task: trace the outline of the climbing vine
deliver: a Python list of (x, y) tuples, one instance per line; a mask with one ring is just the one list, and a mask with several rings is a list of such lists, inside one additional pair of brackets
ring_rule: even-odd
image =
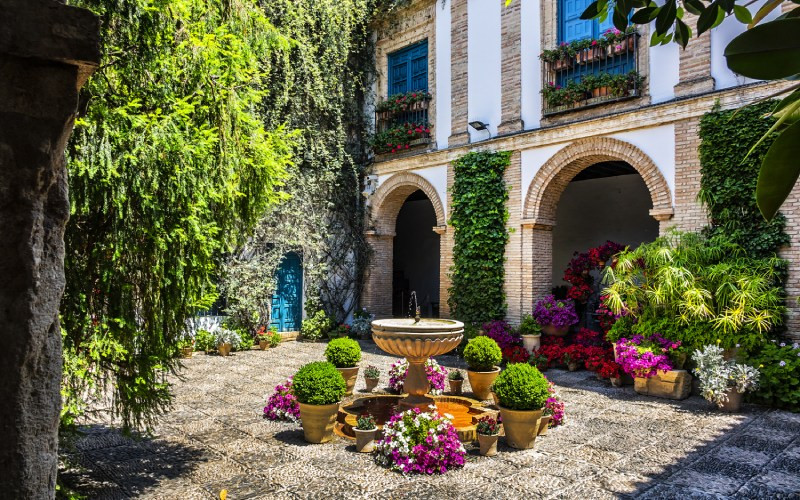
[(503, 178), (504, 173), (510, 162), (511, 152), (478, 151), (466, 154), (453, 162), (454, 178), (450, 224), (454, 229), (453, 265), (451, 269), (452, 286), (449, 291), (449, 303), (453, 316), (463, 321), (474, 324), (505, 317), (506, 305), (504, 289), (504, 253), (509, 237), (506, 225), (509, 216), (507, 208), (508, 190)]
[(774, 138), (767, 139), (747, 157), (748, 150), (766, 133), (774, 121), (763, 117), (775, 107), (771, 101), (734, 110), (725, 111), (715, 110), (701, 118), (700, 131), (701, 144), (699, 149), (702, 175), (700, 197), (708, 209), (711, 221), (707, 232), (711, 235), (722, 234), (745, 249), (753, 256), (767, 257), (777, 252), (779, 247), (789, 243), (788, 235), (784, 232), (786, 220), (781, 213), (767, 223), (757, 207), (755, 193), (758, 174), (762, 161)]

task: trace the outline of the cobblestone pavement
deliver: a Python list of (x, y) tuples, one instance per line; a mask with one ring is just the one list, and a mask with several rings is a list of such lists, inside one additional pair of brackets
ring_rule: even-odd
[[(93, 498), (217, 498), (220, 490), (228, 489), (228, 498), (494, 498), (800, 498), (800, 415), (748, 406), (742, 414), (722, 414), (697, 397), (678, 402), (637, 395), (631, 387), (614, 388), (587, 372), (548, 371), (566, 404), (567, 423), (537, 440), (535, 450), (519, 451), (501, 445), (497, 457), (481, 458), (472, 445), (464, 468), (433, 477), (405, 477), (377, 466), (368, 455), (356, 453), (350, 441), (339, 438), (325, 445), (306, 445), (299, 425), (266, 421), (262, 417), (266, 396), (304, 363), (322, 358), (325, 345), (289, 342), (270, 350), (236, 353), (227, 358), (200, 354), (186, 361), (181, 380), (174, 380), (175, 407), (164, 416), (153, 439), (133, 440), (105, 427), (89, 427), (70, 458), (83, 469), (62, 470), (64, 481)], [(373, 344), (365, 342), (361, 367), (371, 363), (381, 368), (383, 385), (392, 359)], [(464, 367), (456, 357), (442, 356), (436, 359), (446, 367)], [(364, 381), (360, 372), (355, 395), (364, 388)]]

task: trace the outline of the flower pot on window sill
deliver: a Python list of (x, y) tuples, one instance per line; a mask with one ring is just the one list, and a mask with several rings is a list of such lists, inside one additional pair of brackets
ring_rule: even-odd
[(572, 67), (572, 63), (573, 59), (561, 59), (553, 61), (551, 64), (554, 71), (560, 71), (568, 69)]
[(630, 36), (623, 41), (613, 44), (609, 46), (610, 51), (612, 55), (616, 56), (625, 54), (634, 50), (634, 36)]
[[(604, 86), (600, 87), (592, 88), (592, 97), (595, 98), (608, 96), (610, 92), (608, 86)], [(605, 262), (601, 262), (603, 263), (598, 263), (600, 268), (605, 268)]]
[(411, 104), (408, 109), (410, 111), (420, 111), (425, 110), (429, 108), (429, 100), (424, 100), (422, 101), (418, 101)]
[(583, 64), (590, 63), (596, 60), (605, 59), (608, 54), (606, 50), (598, 46), (585, 49), (581, 51), (576, 54), (576, 60), (579, 64)]

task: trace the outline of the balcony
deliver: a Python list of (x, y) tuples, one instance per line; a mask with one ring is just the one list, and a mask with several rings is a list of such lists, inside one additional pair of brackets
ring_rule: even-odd
[(636, 31), (620, 32), (616, 30), (609, 30), (596, 40), (581, 40), (561, 45), (556, 49), (544, 51), (540, 57), (542, 61), (542, 82), (543, 114), (547, 116), (579, 109), (583, 109), (638, 97), (642, 93), (643, 79), (639, 72), (639, 61), (638, 52), (639, 36)]
[(430, 126), (428, 119), (428, 111), (431, 95), (426, 92), (409, 92), (391, 96), (385, 101), (379, 103), (376, 107), (376, 132), (372, 140), (372, 148), (378, 159), (389, 159), (397, 155), (422, 149), (431, 143)]

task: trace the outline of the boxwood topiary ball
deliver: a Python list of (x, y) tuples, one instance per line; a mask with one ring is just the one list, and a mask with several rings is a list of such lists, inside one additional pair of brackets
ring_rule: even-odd
[(346, 390), (345, 380), (333, 364), (321, 361), (307, 364), (301, 367), (292, 380), (292, 389), (295, 396), (300, 403), (314, 405), (326, 405), (340, 402), (344, 395)]
[(361, 360), (361, 351), (360, 346), (357, 341), (347, 338), (339, 338), (330, 341), (325, 351), (325, 355), (328, 362), (332, 363), (335, 367), (340, 368), (354, 367)]
[(482, 372), (491, 371), (502, 361), (502, 352), (495, 340), (485, 336), (479, 336), (470, 340), (464, 349), (463, 356), (466, 362), (472, 371)]
[(494, 392), (498, 399), (501, 406), (513, 410), (539, 410), (545, 405), (549, 396), (547, 380), (538, 369), (526, 363), (510, 364), (497, 378), (494, 383)]

